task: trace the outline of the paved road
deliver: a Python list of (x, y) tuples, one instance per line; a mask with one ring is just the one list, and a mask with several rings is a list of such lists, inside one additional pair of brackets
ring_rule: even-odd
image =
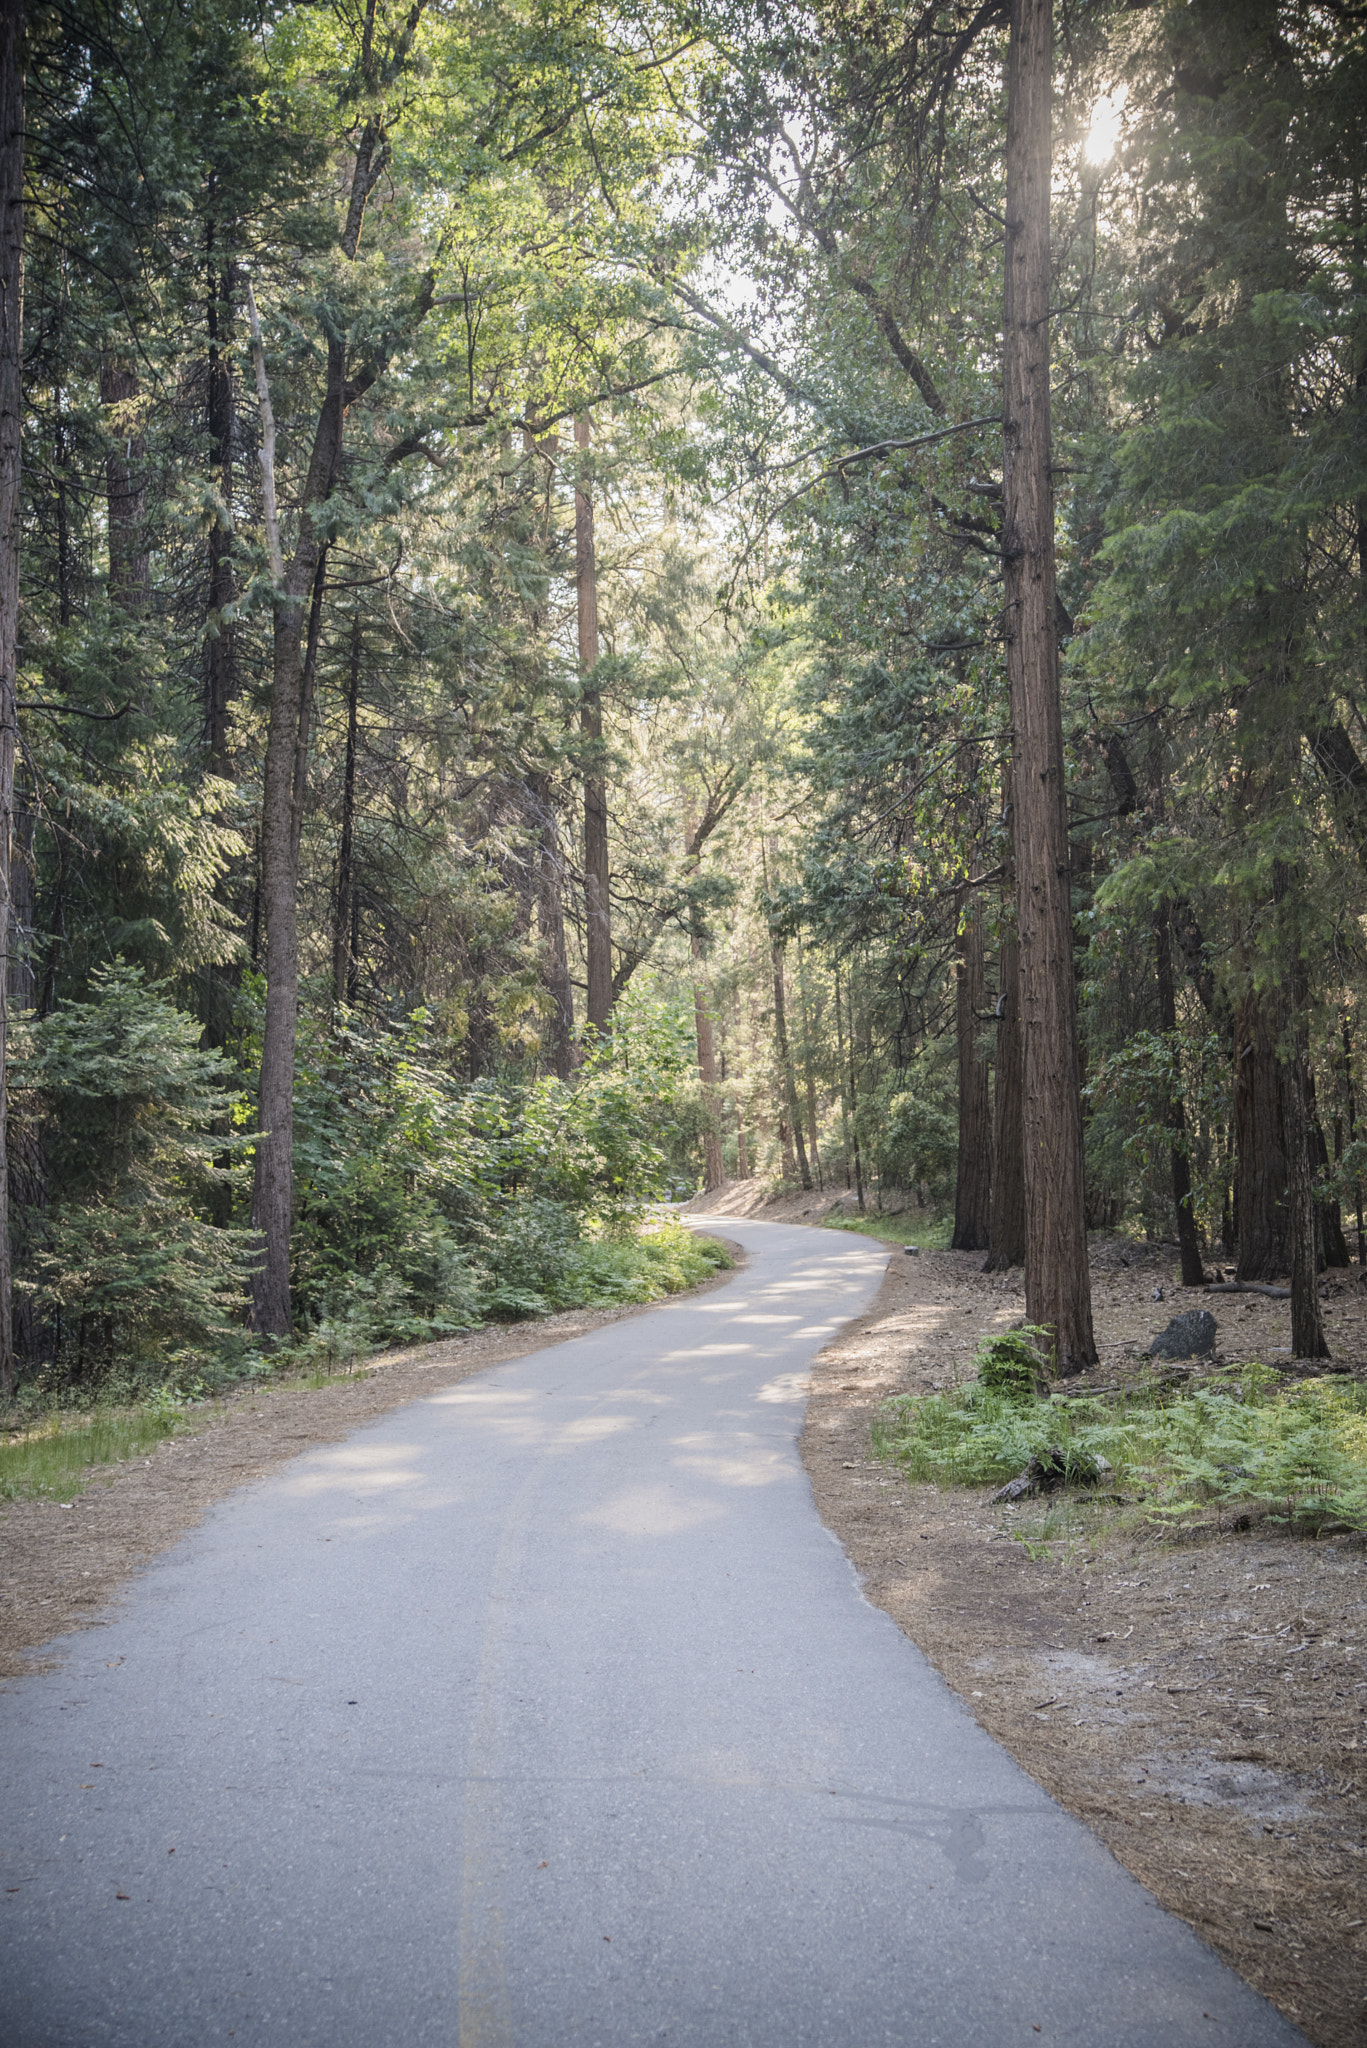
[(805, 1364), (876, 1289), (885, 1254), (853, 1236), (727, 1220), (752, 1261), (727, 1287), (507, 1365), (395, 1413), (230, 1498), (141, 1581), (109, 1625), (67, 1639), (64, 1664), (0, 1695), (0, 2039), (6, 2048), (428, 2048), (804, 2048), (1071, 2043), (1083, 2048), (1290, 2044), (1301, 2038), (1136, 1884), (985, 1736), (888, 1618), (864, 1602), (848, 1564), (817, 1518), (795, 1449)]

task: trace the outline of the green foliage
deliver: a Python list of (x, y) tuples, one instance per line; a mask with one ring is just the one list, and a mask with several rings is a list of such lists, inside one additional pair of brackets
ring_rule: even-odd
[(43, 1385), (51, 1391), (70, 1385), (134, 1386), (251, 1369), (241, 1316), (248, 1257), (246, 1233), (209, 1221), (215, 1188), (230, 1181), (243, 1141), (231, 1131), (239, 1099), (226, 1057), (199, 1047), (200, 1029), (134, 968), (120, 963), (93, 975), (91, 1000), (67, 1003), (17, 1034), (14, 1079), (15, 1149), (42, 1172), (29, 1175), (30, 1197), (20, 1210), (15, 1299), (34, 1329)]
[(985, 1340), (975, 1354), (978, 1384), (987, 1393), (1020, 1402), (1032, 1402), (1048, 1374), (1044, 1361), (1048, 1354), (1049, 1333), (1031, 1326), (1024, 1326), (1019, 1330)]
[(166, 1389), (160, 1394), (129, 1408), (103, 1406), (83, 1415), (52, 1414), (20, 1430), (9, 1441), (0, 1441), (0, 1500), (33, 1499), (71, 1499), (83, 1489), (98, 1468), (143, 1455), (186, 1426), (184, 1403)]
[(1136, 1499), (1155, 1524), (1179, 1525), (1215, 1507), (1259, 1506), (1296, 1527), (1313, 1527), (1327, 1519), (1367, 1527), (1367, 1393), (1324, 1378), (1282, 1391), (1263, 1367), (1245, 1366), (1169, 1398), (1141, 1390), (1117, 1405), (1093, 1398), (1043, 1399), (974, 1382), (949, 1394), (905, 1398), (888, 1405), (875, 1428), (876, 1448), (914, 1478), (962, 1486), (999, 1484), (1021, 1472), (1032, 1457), (1054, 1448), (1082, 1475), (1103, 1457), (1113, 1469), (1114, 1484)]

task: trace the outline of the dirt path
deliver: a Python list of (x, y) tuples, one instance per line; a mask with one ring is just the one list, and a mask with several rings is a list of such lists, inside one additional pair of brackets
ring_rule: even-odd
[[(921, 1647), (986, 1728), (1058, 1801), (1089, 1823), (1125, 1865), (1323, 2048), (1367, 2043), (1367, 1743), (1366, 1739), (1367, 1555), (1359, 1541), (1306, 1542), (1263, 1532), (1176, 1542), (1120, 1534), (1033, 1559), (982, 1495), (909, 1483), (869, 1456), (871, 1416), (890, 1393), (930, 1390), (961, 1378), (980, 1337), (1024, 1315), (1016, 1281), (980, 1275), (981, 1255), (897, 1252), (874, 1309), (820, 1357), (802, 1447), (821, 1513), (863, 1575), (866, 1593)], [(1173, 1312), (1168, 1254), (1143, 1254), (1127, 1267), (1113, 1246), (1099, 1259), (1093, 1287), (1103, 1370), (1147, 1342)], [(1286, 1342), (1286, 1303), (1215, 1298), (1221, 1342), (1272, 1359)], [(1325, 1304), (1335, 1357), (1362, 1357), (1356, 1288)]]
[[(133, 1572), (176, 1542), (215, 1501), (316, 1445), (339, 1440), (381, 1413), (483, 1370), (642, 1313), (649, 1305), (564, 1312), (535, 1322), (493, 1326), (426, 1346), (382, 1355), (351, 1376), (320, 1385), (264, 1382), (193, 1412), (191, 1430), (166, 1440), (144, 1459), (99, 1469), (68, 1506), (34, 1499), (0, 1505), (0, 1679), (41, 1668), (29, 1652), (65, 1632), (91, 1624)], [(703, 1293), (731, 1278), (723, 1271), (692, 1292)], [(734, 1257), (741, 1259), (740, 1247), (726, 1239)]]

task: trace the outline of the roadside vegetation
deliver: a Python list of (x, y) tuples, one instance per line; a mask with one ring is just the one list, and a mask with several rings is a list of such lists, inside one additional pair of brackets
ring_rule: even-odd
[(1290, 1380), (1260, 1362), (1227, 1365), (1187, 1384), (1172, 1385), (1173, 1374), (1147, 1370), (1113, 1389), (1070, 1395), (1043, 1388), (1039, 1354), (1019, 1334), (980, 1346), (974, 1377), (947, 1391), (894, 1398), (872, 1424), (874, 1450), (913, 1479), (958, 1488), (996, 1488), (1030, 1471), (1030, 1496), (1052, 1496), (1037, 1537), (1071, 1528), (1085, 1507), (1088, 1526), (1120, 1517), (1163, 1531), (1248, 1528), (1253, 1519), (1308, 1534), (1367, 1529), (1367, 1384), (1324, 1377)]
[[(182, 1391), (164, 1383), (130, 1401), (126, 1387), (114, 1382), (91, 1403), (89, 1391), (48, 1392), (39, 1384), (26, 1389), (0, 1440), (0, 1500), (74, 1498), (99, 1470), (146, 1454), (164, 1440), (204, 1422), (206, 1410), (247, 1383), (276, 1382), (320, 1388), (364, 1368), (383, 1345), (383, 1321), (377, 1324), (366, 1311), (373, 1298), (358, 1288), (348, 1298), (346, 1315), (321, 1322), (291, 1345), (235, 1362), (237, 1370), (191, 1381)], [(577, 1307), (599, 1308), (648, 1303), (699, 1285), (735, 1263), (724, 1244), (670, 1221), (655, 1221), (585, 1238), (560, 1264), (554, 1294), (523, 1299), (523, 1316)]]

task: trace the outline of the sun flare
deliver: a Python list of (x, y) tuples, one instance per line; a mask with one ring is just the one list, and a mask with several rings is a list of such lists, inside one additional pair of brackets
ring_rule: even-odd
[(1120, 136), (1124, 108), (1128, 95), (1128, 88), (1120, 84), (1109, 94), (1098, 101), (1093, 110), (1083, 150), (1085, 160), (1093, 164), (1103, 164), (1111, 159)]

